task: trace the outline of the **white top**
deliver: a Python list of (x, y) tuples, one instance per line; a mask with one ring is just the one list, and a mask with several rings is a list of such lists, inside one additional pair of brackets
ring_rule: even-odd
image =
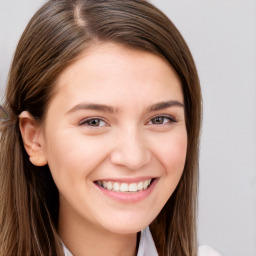
[[(139, 244), (138, 252), (137, 256), (158, 256), (158, 255), (152, 236), (148, 226), (147, 228), (141, 231), (140, 243)], [(199, 246), (199, 252), (198, 256), (221, 256), (220, 254), (211, 248), (207, 246)], [(64, 255), (67, 256), (73, 256), (70, 251), (66, 248), (64, 244), (63, 243)]]

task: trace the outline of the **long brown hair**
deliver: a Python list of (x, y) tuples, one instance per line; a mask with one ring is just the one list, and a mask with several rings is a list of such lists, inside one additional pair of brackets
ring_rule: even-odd
[(0, 256), (13, 255), (21, 256), (26, 255), (40, 256), (51, 255), (63, 255), (61, 244), (57, 231), (59, 202), (58, 197), (58, 191), (54, 183), (48, 166), (38, 167), (31, 164), (23, 145), (19, 128), (18, 115), (24, 110), (28, 111), (36, 119), (43, 122), (48, 104), (52, 96), (54, 84), (60, 73), (75, 60), (84, 51), (96, 41), (104, 42), (109, 41), (148, 51), (161, 56), (167, 60), (177, 73), (182, 83), (182, 87), (185, 100), (186, 124), (188, 139), (187, 155), (184, 171), (180, 181), (175, 191), (150, 227), (160, 256), (197, 256), (196, 219), (198, 176), (198, 148), (201, 118), (201, 95), (199, 81), (195, 65), (188, 47), (179, 32), (170, 20), (158, 9), (145, 0), (50, 0), (35, 14), (27, 26), (18, 44), (10, 71), (4, 105), (10, 116), (10, 120), (1, 123), (0, 153)]

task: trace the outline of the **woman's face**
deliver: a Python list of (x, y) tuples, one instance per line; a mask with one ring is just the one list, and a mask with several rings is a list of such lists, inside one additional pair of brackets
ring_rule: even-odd
[(49, 106), (43, 131), (42, 148), (49, 165), (54, 180), (59, 190), (60, 202), (60, 214), (63, 220), (71, 220), (78, 225), (89, 224), (112, 232), (125, 234), (137, 232), (150, 224), (158, 214), (177, 186), (183, 171), (186, 156), (187, 142), (187, 134), (185, 125), (184, 102), (180, 80), (169, 64), (163, 59), (150, 53), (125, 47), (117, 44), (107, 43), (95, 46), (88, 50), (74, 63), (61, 74), (56, 84), (56, 90)]

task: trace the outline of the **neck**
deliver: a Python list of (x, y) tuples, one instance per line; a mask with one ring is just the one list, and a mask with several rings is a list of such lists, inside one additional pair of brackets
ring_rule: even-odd
[(66, 213), (60, 209), (59, 218), (58, 231), (61, 238), (63, 242), (70, 252), (75, 256), (96, 256), (100, 255), (109, 256), (136, 256), (136, 240), (137, 234), (117, 234), (103, 228), (88, 221), (81, 217), (72, 215), (73, 216), (67, 216), (67, 211)]

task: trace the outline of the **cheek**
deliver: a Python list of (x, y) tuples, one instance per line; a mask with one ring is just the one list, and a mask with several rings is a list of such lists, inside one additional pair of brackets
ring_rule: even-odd
[(167, 138), (160, 144), (159, 144), (157, 153), (159, 161), (160, 161), (162, 165), (165, 169), (166, 175), (170, 175), (174, 174), (181, 175), (183, 171), (185, 163), (187, 150), (187, 135), (186, 131), (184, 131), (179, 133), (173, 134)]
[(56, 177), (56, 184), (60, 180), (66, 183), (74, 183), (79, 180), (78, 177), (84, 181), (85, 177), (94, 169), (95, 169), (100, 162), (105, 158), (105, 154), (104, 149), (100, 140), (96, 140), (92, 138), (86, 138), (86, 136), (82, 136), (79, 134), (69, 132), (65, 133), (60, 133), (55, 133), (55, 136), (48, 137), (47, 144), (46, 153), (49, 165), (52, 175)]
[(157, 153), (158, 153), (158, 159), (161, 165), (163, 171), (163, 175), (159, 183), (161, 190), (159, 194), (157, 199), (162, 208), (163, 207), (175, 190), (179, 182), (183, 172), (185, 164), (186, 159), (187, 145), (187, 132), (179, 133), (168, 138), (169, 144), (166, 140), (159, 149)]

